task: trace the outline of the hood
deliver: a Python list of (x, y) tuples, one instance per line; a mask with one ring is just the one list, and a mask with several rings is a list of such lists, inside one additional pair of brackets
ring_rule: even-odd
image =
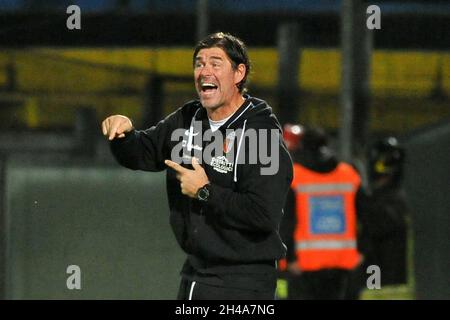
[(224, 126), (226, 128), (241, 128), (246, 121), (246, 126), (251, 127), (261, 127), (271, 129), (279, 129), (281, 132), (281, 126), (273, 112), (271, 107), (263, 100), (257, 98), (251, 97), (248, 95), (243, 95), (246, 100), (244, 103), (227, 122)]
[[(272, 109), (265, 101), (251, 96), (247, 94), (244, 94), (245, 101), (226, 123), (219, 129), (222, 130), (243, 128), (245, 122), (245, 127), (262, 127), (272, 129), (279, 129), (281, 132), (281, 126), (275, 115), (273, 114)], [(206, 109), (200, 108), (195, 116), (196, 120), (200, 120), (207, 119)]]

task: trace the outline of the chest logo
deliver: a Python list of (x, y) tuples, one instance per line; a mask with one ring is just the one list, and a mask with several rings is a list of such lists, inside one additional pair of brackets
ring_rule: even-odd
[(210, 164), (213, 168), (215, 170), (218, 172), (223, 173), (225, 173), (233, 171), (233, 168), (234, 164), (228, 161), (228, 159), (224, 156), (221, 156), (217, 157), (213, 157)]

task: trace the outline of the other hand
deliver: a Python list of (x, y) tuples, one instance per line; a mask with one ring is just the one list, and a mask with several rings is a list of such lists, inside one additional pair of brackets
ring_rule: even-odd
[(121, 138), (125, 137), (125, 133), (129, 132), (133, 130), (133, 126), (131, 121), (128, 117), (120, 115), (114, 115), (105, 119), (102, 123), (102, 131), (103, 135), (107, 137), (110, 141), (116, 138)]

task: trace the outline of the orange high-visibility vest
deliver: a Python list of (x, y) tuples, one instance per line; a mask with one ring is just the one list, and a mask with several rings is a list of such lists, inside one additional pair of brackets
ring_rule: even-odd
[(296, 203), (297, 225), (294, 236), (298, 266), (303, 271), (313, 271), (328, 268), (354, 269), (360, 261), (360, 256), (357, 250), (356, 235), (356, 216), (355, 203), (356, 193), (360, 185), (360, 178), (358, 174), (350, 165), (340, 162), (335, 169), (328, 173), (318, 173), (308, 169), (299, 164), (294, 164), (294, 176), (291, 187), (296, 195)]

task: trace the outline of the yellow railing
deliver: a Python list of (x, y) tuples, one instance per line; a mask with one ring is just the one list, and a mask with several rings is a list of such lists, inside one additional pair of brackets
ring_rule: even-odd
[[(145, 73), (161, 73), (175, 75), (192, 75), (192, 48), (157, 48), (117, 49), (94, 48), (80, 49), (43, 49), (27, 51), (14, 51), (14, 58), (19, 88), (26, 90), (38, 90), (61, 91), (67, 90), (92, 92), (116, 89), (122, 87), (143, 90)], [(445, 92), (450, 93), (450, 53), (439, 52), (397, 51), (375, 50), (371, 64), (371, 86), (374, 94), (386, 95), (417, 96), (429, 94), (434, 88), (441, 72), (442, 85)], [(300, 55), (300, 70), (299, 86), (305, 90), (315, 92), (338, 92), (340, 84), (341, 72), (340, 64), (341, 56), (338, 49), (304, 49)], [(277, 85), (278, 80), (277, 66), (278, 60), (275, 49), (265, 48), (253, 48), (248, 51), (254, 67), (250, 77), (252, 85), (269, 87)], [(4, 67), (12, 57), (3, 52), (0, 56), (0, 85), (6, 81)], [(115, 71), (113, 67), (123, 68)]]
[[(151, 74), (159, 74), (192, 76), (192, 48), (36, 48), (29, 50), (3, 50), (0, 54), (0, 89), (11, 85), (11, 69), (15, 72), (14, 81), (15, 94), (19, 94), (24, 102), (23, 107), (16, 115), (29, 127), (43, 127), (72, 122), (74, 110), (81, 105), (95, 107), (99, 117), (116, 112), (123, 111), (137, 118), (141, 117), (145, 89)], [(374, 103), (375, 108), (372, 112), (371, 124), (375, 128), (382, 128), (388, 125), (394, 128), (408, 116), (407, 127), (418, 125), (424, 122), (439, 119), (446, 112), (442, 102), (437, 102), (438, 113), (433, 114), (414, 106), (415, 99), (427, 99), (438, 86), (445, 96), (450, 97), (450, 52), (400, 51), (375, 50), (371, 63), (371, 86), (372, 94), (375, 99), (398, 98), (415, 107), (406, 111), (397, 105), (394, 111), (389, 105), (377, 107), (381, 102)], [(341, 55), (338, 49), (304, 49), (299, 55), (299, 87), (310, 96), (303, 97), (301, 109), (301, 120), (331, 127), (338, 127), (339, 101), (339, 92), (341, 73)], [(250, 48), (249, 53), (253, 67), (250, 77), (250, 88), (276, 88), (278, 81), (278, 58), (276, 50), (272, 48)], [(166, 103), (174, 103), (174, 97), (190, 94), (189, 84), (168, 84), (164, 87), (167, 94)], [(272, 97), (263, 97), (269, 101)]]

